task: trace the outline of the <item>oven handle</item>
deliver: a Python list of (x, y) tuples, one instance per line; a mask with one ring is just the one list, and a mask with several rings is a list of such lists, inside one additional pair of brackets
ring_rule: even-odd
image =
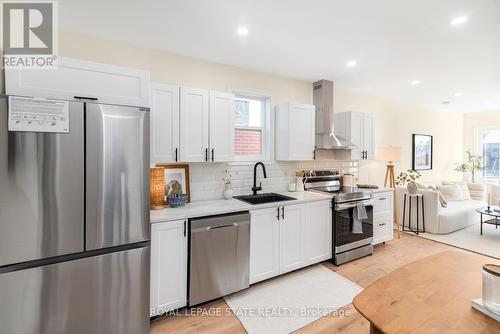
[(364, 200), (366, 201), (361, 201), (345, 204), (336, 204), (335, 206), (335, 210), (337, 211), (344, 210), (352, 208), (354, 208), (360, 203), (365, 205), (366, 206), (373, 205), (375, 201), (371, 200)]

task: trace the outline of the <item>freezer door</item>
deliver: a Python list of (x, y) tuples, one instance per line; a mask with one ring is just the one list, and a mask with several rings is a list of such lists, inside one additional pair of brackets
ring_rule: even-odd
[(150, 239), (149, 208), (149, 112), (133, 107), (127, 107), (86, 103), (86, 110), (86, 241), (86, 250), (116, 246)]
[(7, 100), (3, 97), (0, 101), (0, 266), (83, 251), (84, 233), (84, 174), (83, 103), (71, 103), (69, 112), (70, 130), (69, 134), (21, 132), (8, 132), (8, 121)]
[(108, 334), (112, 333), (129, 334), (145, 334), (149, 332), (149, 273), (150, 247), (145, 247), (45, 266), (6, 273), (0, 273), (0, 332), (15, 334)]

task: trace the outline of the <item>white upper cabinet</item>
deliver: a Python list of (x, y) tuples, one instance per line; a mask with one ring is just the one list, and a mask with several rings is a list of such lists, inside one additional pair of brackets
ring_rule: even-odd
[(151, 163), (170, 163), (179, 161), (179, 118), (180, 114), (179, 103), (179, 95), (180, 87), (175, 85), (170, 85), (151, 83), (151, 95), (150, 99), (151, 105)]
[(232, 161), (234, 158), (234, 117), (235, 111), (234, 94), (210, 91), (210, 104), (209, 119), (210, 127), (209, 131), (210, 135), (210, 155), (209, 160), (218, 162), (223, 161)]
[(203, 162), (209, 160), (209, 91), (205, 89), (201, 89), (181, 87), (180, 92), (180, 161), (185, 162)]
[(185, 87), (181, 87), (180, 92), (180, 162), (232, 161), (234, 156), (234, 94)]
[(311, 105), (292, 103), (286, 103), (276, 107), (276, 160), (289, 160), (293, 161), (310, 160), (314, 160), (315, 138), (315, 107)]
[(342, 137), (358, 147), (350, 150), (350, 160), (371, 160), (375, 158), (374, 137), (374, 116), (368, 113), (356, 112), (343, 112), (341, 113), (335, 113), (334, 118), (335, 134)]
[(363, 147), (365, 151), (365, 160), (371, 160), (375, 159), (374, 133), (374, 118), (372, 114), (367, 113), (363, 113)]
[(5, 76), (6, 94), (14, 95), (55, 99), (70, 100), (81, 98), (95, 99), (99, 102), (113, 104), (149, 107), (149, 71), (136, 69), (67, 58), (59, 57), (57, 69), (40, 70), (6, 69)]

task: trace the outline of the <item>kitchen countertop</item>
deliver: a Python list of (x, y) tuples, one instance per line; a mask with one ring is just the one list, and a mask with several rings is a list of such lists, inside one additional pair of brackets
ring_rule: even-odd
[(381, 187), (382, 188), (375, 189), (371, 189), (374, 193), (385, 192), (391, 191), (395, 190), (393, 188)]
[(248, 211), (282, 205), (305, 203), (331, 199), (333, 195), (322, 194), (305, 191), (306, 192), (284, 192), (280, 194), (296, 198), (296, 200), (269, 203), (254, 205), (235, 199), (231, 199), (227, 200), (223, 199), (188, 202), (184, 207), (174, 208), (166, 208), (158, 210), (150, 210), (150, 222), (154, 223), (192, 218), (213, 215), (242, 211)]

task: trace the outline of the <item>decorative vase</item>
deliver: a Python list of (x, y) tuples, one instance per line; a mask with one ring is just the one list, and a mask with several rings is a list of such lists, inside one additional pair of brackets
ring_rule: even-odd
[(416, 194), (417, 192), (417, 185), (414, 181), (410, 181), (407, 186), (408, 193), (412, 195)]
[(227, 183), (226, 185), (225, 183), (225, 188), (223, 193), (223, 197), (226, 199), (230, 199), (233, 198), (233, 190), (231, 186), (231, 184)]

